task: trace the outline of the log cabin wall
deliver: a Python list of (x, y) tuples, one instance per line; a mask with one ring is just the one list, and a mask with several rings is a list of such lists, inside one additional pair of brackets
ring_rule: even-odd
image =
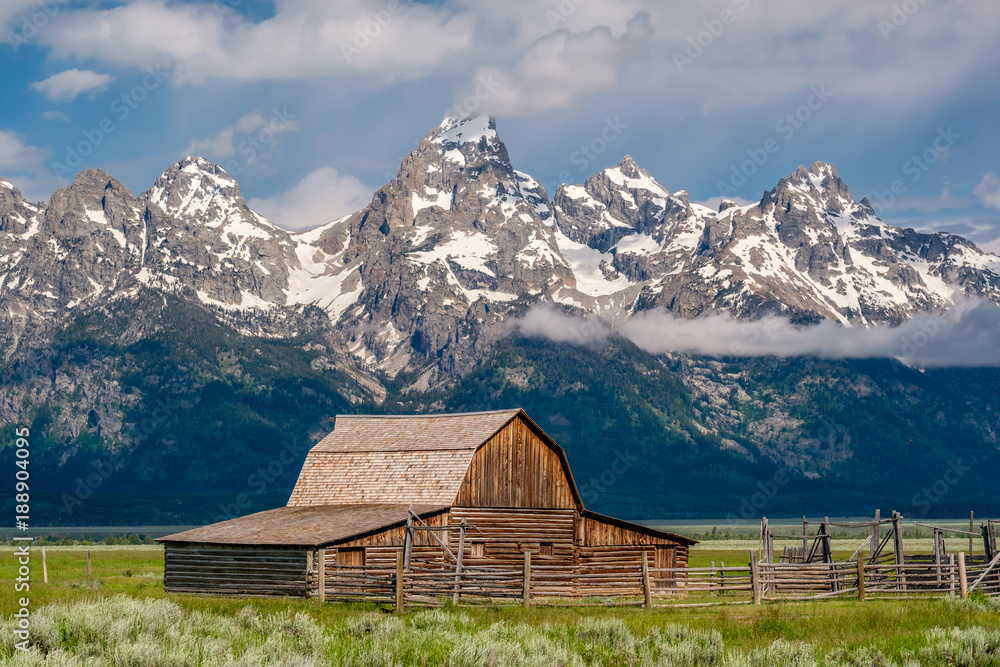
[(567, 464), (564, 458), (547, 444), (521, 417), (516, 417), (476, 451), (453, 504), (462, 507), (491, 507), (551, 509), (577, 509), (578, 505)]
[[(575, 533), (576, 511), (572, 509), (538, 510), (534, 509), (488, 508), (455, 507), (451, 511), (451, 523), (458, 523), (465, 518), (470, 528), (466, 531), (464, 563), (468, 565), (496, 565), (506, 567), (521, 567), (524, 550), (532, 553), (533, 562), (538, 564), (571, 566), (575, 561)], [(452, 530), (449, 547), (456, 551), (460, 534)]]
[[(365, 551), (365, 564), (378, 567), (390, 567), (395, 565), (396, 552), (404, 546), (405, 526), (397, 526), (365, 537), (349, 541), (326, 549), (328, 559), (340, 548), (364, 547)], [(446, 562), (447, 558), (440, 546), (431, 535), (430, 531), (414, 530), (411, 560), (419, 561)], [(446, 511), (435, 515), (420, 517), (427, 526), (447, 526), (449, 516)], [(446, 534), (438, 530), (437, 537), (447, 542)]]
[(258, 547), (168, 544), (165, 548), (164, 590), (170, 592), (265, 596), (304, 596), (307, 584), (307, 550), (303, 548)]
[(664, 536), (647, 533), (638, 528), (630, 528), (599, 517), (585, 515), (581, 517), (579, 529), (580, 542), (579, 557), (581, 573), (588, 572), (588, 566), (608, 565), (618, 563), (624, 565), (630, 562), (641, 561), (641, 552), (646, 551), (649, 568), (686, 568), (688, 564), (688, 545)]

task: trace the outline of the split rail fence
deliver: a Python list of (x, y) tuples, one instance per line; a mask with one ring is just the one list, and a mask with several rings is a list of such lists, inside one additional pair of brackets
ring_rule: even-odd
[(703, 605), (788, 600), (938, 598), (967, 595), (975, 590), (989, 596), (1000, 596), (1000, 553), (989, 562), (967, 564), (964, 552), (950, 555), (940, 563), (912, 562), (903, 564), (870, 562), (865, 559), (825, 563), (771, 563), (758, 559), (757, 552), (751, 551), (748, 565), (678, 568), (652, 568), (652, 552), (645, 552), (629, 564), (568, 568), (564, 565), (535, 564), (526, 552), (522, 568), (469, 566), (458, 571), (433, 563), (411, 562), (409, 569), (404, 569), (400, 551), (395, 567), (329, 565), (308, 577), (308, 595), (329, 601), (354, 600), (392, 604), (397, 607), (439, 605), (446, 602), (461, 605), (487, 604), (562, 605), (649, 605), (660, 604)]

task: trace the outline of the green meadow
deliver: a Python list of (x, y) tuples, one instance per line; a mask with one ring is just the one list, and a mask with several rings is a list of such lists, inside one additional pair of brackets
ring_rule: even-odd
[[(20, 607), (13, 586), (17, 566), (12, 547), (0, 549), (0, 578), (5, 582), (0, 597), (4, 620), (0, 635), (0, 659), (11, 665), (767, 665), (1000, 665), (1000, 599), (794, 602), (688, 608), (580, 607), (444, 607), (436, 610), (412, 609), (398, 615), (376, 605), (325, 603), (301, 599), (244, 599), (166, 594), (162, 586), (162, 550), (155, 546), (91, 548), (92, 577), (86, 575), (86, 547), (47, 547), (48, 584), (41, 583), (40, 549), (34, 547), (30, 596), (32, 651), (15, 652), (12, 615)], [(746, 551), (721, 549), (714, 545), (700, 545), (692, 552), (692, 565), (713, 560), (739, 563), (748, 559)]]

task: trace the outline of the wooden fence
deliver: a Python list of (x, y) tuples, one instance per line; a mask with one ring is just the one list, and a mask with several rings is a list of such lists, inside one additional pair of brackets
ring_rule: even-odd
[(961, 596), (977, 591), (989, 596), (1000, 596), (1000, 553), (989, 562), (966, 564), (964, 553), (950, 554), (945, 562), (870, 563), (863, 559), (830, 563), (775, 563), (759, 561), (754, 551), (747, 566), (718, 566), (683, 568), (653, 568), (650, 553), (627, 564), (573, 566), (534, 564), (526, 552), (522, 568), (469, 566), (458, 572), (439, 563), (412, 561), (408, 570), (399, 559), (394, 567), (330, 565), (309, 575), (308, 594), (324, 600), (355, 600), (394, 604), (399, 608), (408, 605), (438, 605), (450, 600), (453, 604), (640, 605), (668, 604), (701, 605), (788, 600), (927, 598)]

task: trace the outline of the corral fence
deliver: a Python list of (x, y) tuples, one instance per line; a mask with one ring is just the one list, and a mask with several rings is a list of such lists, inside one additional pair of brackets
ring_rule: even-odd
[(747, 565), (676, 568), (653, 568), (651, 552), (642, 552), (633, 563), (608, 566), (565, 567), (532, 563), (531, 554), (525, 552), (523, 568), (470, 566), (457, 571), (437, 563), (411, 562), (409, 569), (404, 569), (401, 550), (395, 567), (377, 566), (327, 566), (310, 575), (308, 595), (329, 601), (352, 600), (385, 603), (401, 608), (406, 606), (498, 604), (551, 605), (703, 605), (787, 600), (940, 598), (980, 592), (988, 596), (1000, 596), (1000, 553), (989, 562), (968, 563), (964, 552), (949, 555), (943, 562), (911, 562), (903, 564), (868, 562), (866, 558), (832, 563), (774, 563), (762, 561), (753, 550)]

